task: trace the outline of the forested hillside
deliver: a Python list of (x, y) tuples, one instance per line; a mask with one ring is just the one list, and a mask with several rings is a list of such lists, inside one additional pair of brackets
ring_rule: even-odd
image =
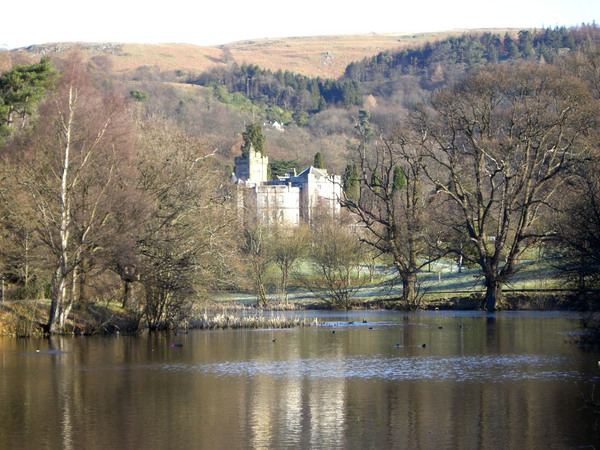
[[(310, 163), (316, 148), (320, 148), (331, 170), (341, 172), (345, 165), (346, 140), (351, 136), (358, 109), (363, 107), (371, 110), (371, 121), (382, 127), (390, 127), (407, 107), (422, 100), (435, 89), (460, 79), (470, 70), (491, 62), (507, 62), (525, 59), (552, 63), (555, 57), (598, 41), (596, 25), (583, 25), (575, 28), (551, 28), (540, 30), (478, 30), (461, 33), (413, 35), (366, 36), (330, 38), (301, 38), (231, 43), (218, 48), (202, 50), (187, 46), (149, 46), (114, 44), (85, 44), (79, 53), (98, 74), (118, 82), (125, 92), (133, 92), (140, 109), (150, 114), (167, 114), (192, 134), (204, 136), (218, 148), (225, 164), (231, 163), (242, 132), (248, 123), (259, 121), (284, 124), (285, 132), (268, 126), (267, 152), (275, 159), (295, 159), (302, 165)], [(56, 44), (0, 53), (4, 68), (11, 59), (18, 64), (41, 54), (53, 55), (57, 59), (63, 58), (74, 46)], [(322, 69), (335, 63), (337, 69), (333, 72)], [(359, 57), (352, 62), (346, 54)], [(359, 56), (370, 50), (370, 56)], [(348, 65), (338, 66), (345, 59)]]
[(473, 34), (469, 33), (435, 42), (429, 42), (423, 46), (406, 49), (396, 52), (387, 50), (376, 55), (348, 65), (345, 72), (346, 78), (362, 82), (396, 78), (402, 75), (424, 75), (438, 78), (446, 71), (469, 70), (483, 64), (522, 59), (533, 59), (553, 62), (556, 57), (567, 52), (598, 41), (598, 27), (584, 25), (577, 28), (551, 28), (540, 30), (520, 30), (515, 38), (507, 32), (503, 35), (491, 32)]
[[(279, 121), (289, 124), (294, 116), (297, 125), (307, 125), (305, 113), (316, 114), (328, 108), (339, 108), (350, 109), (354, 106), (362, 106), (364, 96), (373, 95), (376, 100), (384, 101), (410, 89), (415, 90), (431, 91), (449, 82), (463, 78), (469, 71), (489, 63), (531, 60), (552, 63), (557, 57), (596, 43), (600, 40), (599, 32), (596, 26), (583, 26), (576, 28), (551, 28), (540, 30), (522, 30), (512, 35), (507, 32), (502, 35), (493, 32), (467, 33), (415, 47), (398, 50), (391, 49), (349, 64), (346, 68), (343, 76), (338, 79), (305, 76), (286, 70), (271, 71), (252, 64), (232, 65), (227, 68), (212, 69), (188, 81), (192, 83), (217, 88), (217, 97), (227, 104), (227, 93), (239, 93), (260, 105), (275, 106), (289, 113), (279, 116)], [(403, 85), (416, 78), (418, 85), (407, 88)], [(415, 97), (414, 91), (411, 97), (401, 103), (406, 107)], [(278, 120), (272, 113), (270, 119)]]
[(583, 25), (575, 28), (551, 28), (540, 30), (523, 30), (511, 33), (473, 32), (429, 42), (412, 48), (403, 46), (397, 50), (388, 50), (349, 64), (341, 77), (337, 79), (305, 76), (288, 70), (268, 70), (253, 64), (232, 64), (226, 68), (215, 68), (179, 81), (209, 88), (211, 97), (231, 110), (251, 112), (254, 119), (283, 124), (293, 148), (277, 133), (267, 146), (273, 156), (300, 160), (304, 164), (310, 161), (311, 153), (297, 142), (309, 139), (312, 147), (323, 148), (326, 159), (337, 170), (342, 169), (345, 141), (352, 132), (353, 123), (359, 108), (369, 108), (372, 122), (383, 128), (390, 127), (404, 111), (416, 102), (422, 102), (433, 90), (462, 79), (472, 70), (493, 63), (515, 63), (519, 61), (534, 61), (551, 64), (557, 59), (597, 44), (600, 39), (598, 27), (594, 25)]

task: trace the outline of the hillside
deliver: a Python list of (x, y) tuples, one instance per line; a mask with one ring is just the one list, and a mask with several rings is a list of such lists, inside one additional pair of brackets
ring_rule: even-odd
[[(401, 33), (306, 37), (294, 37), (233, 42), (219, 46), (204, 47), (187, 44), (129, 44), (107, 43), (58, 43), (33, 46), (0, 53), (0, 71), (8, 70), (12, 64), (27, 64), (38, 60), (42, 55), (59, 56), (68, 52), (75, 48), (79, 48), (84, 58), (102, 59), (117, 74), (132, 71), (142, 66), (156, 67), (160, 72), (178, 70), (197, 73), (216, 67), (222, 67), (234, 62), (255, 64), (262, 68), (275, 71), (281, 69), (309, 76), (336, 78), (342, 75), (348, 64), (387, 50), (399, 50), (463, 34), (466, 30), (455, 30), (447, 32), (414, 34)], [(487, 31), (503, 34), (509, 30), (468, 30), (473, 33), (481, 33)]]

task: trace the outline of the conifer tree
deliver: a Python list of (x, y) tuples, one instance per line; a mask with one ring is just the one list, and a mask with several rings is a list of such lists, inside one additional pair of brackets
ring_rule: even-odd
[(243, 141), (244, 141), (241, 147), (242, 155), (243, 157), (247, 157), (251, 146), (255, 151), (259, 152), (265, 157), (265, 151), (264, 147), (266, 139), (262, 129), (261, 125), (257, 123), (253, 123), (246, 127), (246, 131), (242, 133)]
[(10, 127), (16, 120), (20, 120), (23, 124), (27, 116), (31, 114), (35, 106), (42, 97), (53, 80), (55, 72), (54, 67), (49, 57), (43, 57), (40, 62), (29, 65), (19, 66), (15, 66), (12, 70), (5, 72), (0, 75), (0, 138), (9, 134)]
[(324, 167), (323, 158), (321, 152), (317, 152), (314, 157), (314, 159), (313, 166), (318, 169), (323, 169)]
[(394, 170), (393, 181), (393, 188), (392, 186), (393, 191), (397, 191), (403, 189), (406, 185), (406, 176), (404, 172), (404, 170), (402, 166), (396, 166)]
[(360, 196), (360, 191), (358, 173), (356, 164), (347, 164), (344, 175), (344, 191), (346, 199), (357, 202)]

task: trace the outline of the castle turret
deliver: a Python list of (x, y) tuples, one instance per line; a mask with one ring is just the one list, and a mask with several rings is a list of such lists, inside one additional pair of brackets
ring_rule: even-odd
[(253, 146), (251, 145), (247, 156), (235, 157), (235, 175), (238, 180), (253, 183), (260, 183), (268, 181), (268, 157), (262, 155), (259, 151), (255, 151)]

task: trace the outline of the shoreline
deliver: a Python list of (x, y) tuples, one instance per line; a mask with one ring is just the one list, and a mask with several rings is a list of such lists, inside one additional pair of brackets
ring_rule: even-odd
[[(186, 320), (176, 326), (167, 326), (156, 331), (163, 331), (185, 329), (270, 328), (286, 328), (311, 325), (295, 319), (247, 317), (241, 317), (239, 311), (273, 311), (332, 310), (325, 302), (314, 298), (310, 300), (291, 300), (286, 303), (272, 302), (265, 308), (258, 308), (256, 301), (240, 300), (226, 300), (209, 302), (203, 305), (198, 304)], [(92, 303), (74, 308), (62, 335), (91, 335), (136, 334), (148, 331), (140, 314), (103, 303)], [(505, 294), (499, 311), (560, 311), (595, 312), (600, 310), (597, 293), (593, 292), (586, 296), (554, 291), (510, 292)], [(22, 301), (10, 301), (0, 304), (0, 336), (25, 337), (49, 336), (44, 326), (48, 311), (47, 301), (26, 302)], [(483, 293), (473, 293), (468, 295), (422, 300), (416, 308), (406, 308), (399, 298), (384, 298), (364, 300), (354, 299), (347, 310), (387, 310), (412, 311), (426, 310), (461, 311), (483, 311)]]

